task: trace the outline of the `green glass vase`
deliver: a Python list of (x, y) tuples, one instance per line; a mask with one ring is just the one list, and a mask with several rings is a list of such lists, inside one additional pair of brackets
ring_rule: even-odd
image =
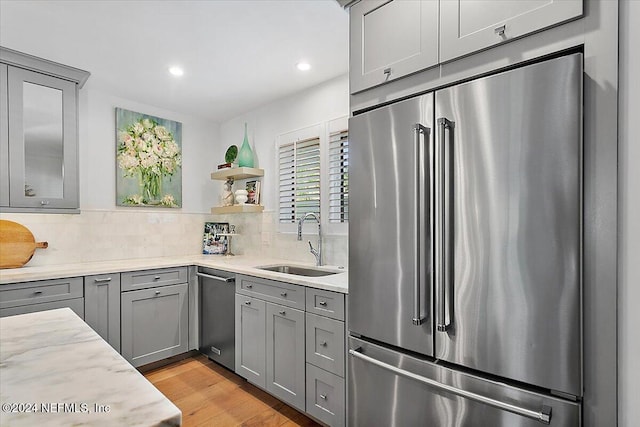
[(247, 167), (254, 168), (254, 158), (253, 153), (249, 144), (247, 130), (247, 123), (245, 123), (244, 139), (239, 151), (238, 156), (238, 163), (239, 167)]

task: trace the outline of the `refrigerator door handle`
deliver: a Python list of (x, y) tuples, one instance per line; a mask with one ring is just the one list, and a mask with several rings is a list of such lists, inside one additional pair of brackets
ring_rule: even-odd
[[(430, 227), (431, 221), (425, 216), (426, 208), (426, 188), (425, 179), (426, 175), (425, 166), (427, 156), (425, 146), (421, 141), (423, 135), (425, 141), (429, 141), (430, 135), (430, 129), (418, 123), (414, 125), (416, 170), (415, 173), (418, 199), (417, 204), (415, 223), (417, 227), (416, 244), (416, 254), (414, 288), (414, 303), (412, 321), (413, 325), (420, 326), (426, 321), (426, 315), (422, 311), (422, 307), (421, 288), (426, 277), (426, 273), (424, 263), (422, 259), (426, 253), (426, 230)], [(429, 164), (429, 176), (431, 179), (432, 173), (432, 168)]]
[[(437, 122), (439, 135), (435, 152), (436, 176), (435, 186), (436, 208), (435, 216), (436, 220), (436, 246), (435, 257), (437, 281), (440, 293), (437, 331), (446, 332), (451, 328), (453, 322), (452, 293), (451, 260), (452, 238), (450, 217), (452, 210), (451, 204), (452, 172), (450, 163), (452, 159), (451, 151), (453, 146), (453, 130), (456, 123), (445, 118), (439, 118)], [(448, 131), (449, 139), (445, 142), (446, 131)]]
[(543, 405), (540, 411), (533, 410), (525, 408), (485, 396), (469, 391), (441, 383), (435, 380), (405, 370), (363, 354), (361, 347), (354, 349), (349, 349), (349, 354), (352, 356), (382, 368), (432, 387), (451, 393), (464, 398), (472, 400), (526, 417), (540, 422), (546, 424), (550, 424), (552, 410), (551, 406)]

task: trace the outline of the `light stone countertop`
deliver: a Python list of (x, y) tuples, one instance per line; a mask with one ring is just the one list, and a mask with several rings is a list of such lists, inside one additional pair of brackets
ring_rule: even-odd
[[(180, 426), (182, 416), (180, 410), (149, 382), (69, 308), (60, 309), (0, 318), (0, 400), (2, 404), (0, 415), (0, 426), (20, 426)], [(20, 407), (11, 404), (28, 404)]]
[(193, 255), (195, 256), (150, 258), (69, 264), (15, 268), (0, 270), (0, 285), (21, 282), (121, 272), (158, 268), (166, 268), (191, 265), (221, 269), (226, 271), (302, 285), (314, 288), (344, 293), (348, 293), (348, 274), (346, 270), (333, 266), (323, 266), (317, 268), (338, 272), (337, 274), (318, 277), (310, 277), (279, 273), (255, 268), (257, 267), (283, 264), (306, 267), (313, 267), (315, 265), (272, 258), (241, 255), (226, 257), (218, 255)]

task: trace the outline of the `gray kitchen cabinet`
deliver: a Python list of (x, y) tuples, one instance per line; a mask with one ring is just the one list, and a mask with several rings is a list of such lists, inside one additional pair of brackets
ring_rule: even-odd
[(583, 12), (583, 0), (536, 0), (478, 1), (449, 0), (440, 2), (440, 63), (509, 41), (582, 16)]
[(85, 313), (85, 322), (90, 326), (106, 341), (117, 351), (120, 352), (120, 296), (121, 290), (119, 273), (114, 273), (110, 274), (98, 275), (84, 277)]
[(68, 278), (16, 283), (3, 285), (0, 291), (0, 317), (68, 307), (72, 309), (79, 316), (84, 319), (84, 298), (82, 281), (81, 277)]
[(266, 389), (266, 303), (261, 300), (240, 294), (236, 294), (235, 299), (235, 341), (236, 345), (235, 354), (235, 359), (236, 373), (245, 378), (249, 381), (264, 389)]
[(303, 411), (305, 410), (305, 312), (276, 304), (266, 303), (266, 390), (286, 403)]
[[(121, 292), (121, 345), (122, 355), (134, 366), (139, 366), (180, 354), (188, 351), (188, 283), (162, 286), (126, 292)], [(121, 288), (125, 288), (124, 277)]]
[(306, 361), (344, 378), (345, 370), (345, 326), (344, 322), (308, 313), (306, 315)]
[(89, 76), (87, 72), (0, 47), (2, 102), (0, 141), (0, 166), (3, 170), (0, 191), (0, 205), (4, 211), (29, 211), (70, 212), (79, 209), (78, 158), (78, 90)]
[(368, 0), (354, 4), (350, 10), (350, 91), (354, 93), (433, 66), (438, 65), (438, 16), (439, 2), (432, 0)]
[(0, 207), (5, 207), (9, 206), (9, 158), (8, 109), (7, 86), (7, 78), (8, 68), (6, 64), (0, 64)]
[(311, 364), (306, 364), (306, 412), (321, 421), (332, 427), (341, 427), (345, 425), (345, 382), (344, 378), (319, 368)]

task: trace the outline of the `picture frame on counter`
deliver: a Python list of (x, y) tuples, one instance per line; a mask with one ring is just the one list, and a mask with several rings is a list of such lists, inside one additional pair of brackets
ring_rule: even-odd
[(249, 204), (260, 205), (261, 181), (259, 180), (251, 180), (246, 182), (246, 189), (248, 193), (248, 199), (246, 203)]
[(222, 234), (229, 234), (229, 222), (205, 222), (204, 226), (203, 241), (203, 249), (202, 253), (206, 255), (223, 255), (227, 252), (228, 244), (228, 236)]

